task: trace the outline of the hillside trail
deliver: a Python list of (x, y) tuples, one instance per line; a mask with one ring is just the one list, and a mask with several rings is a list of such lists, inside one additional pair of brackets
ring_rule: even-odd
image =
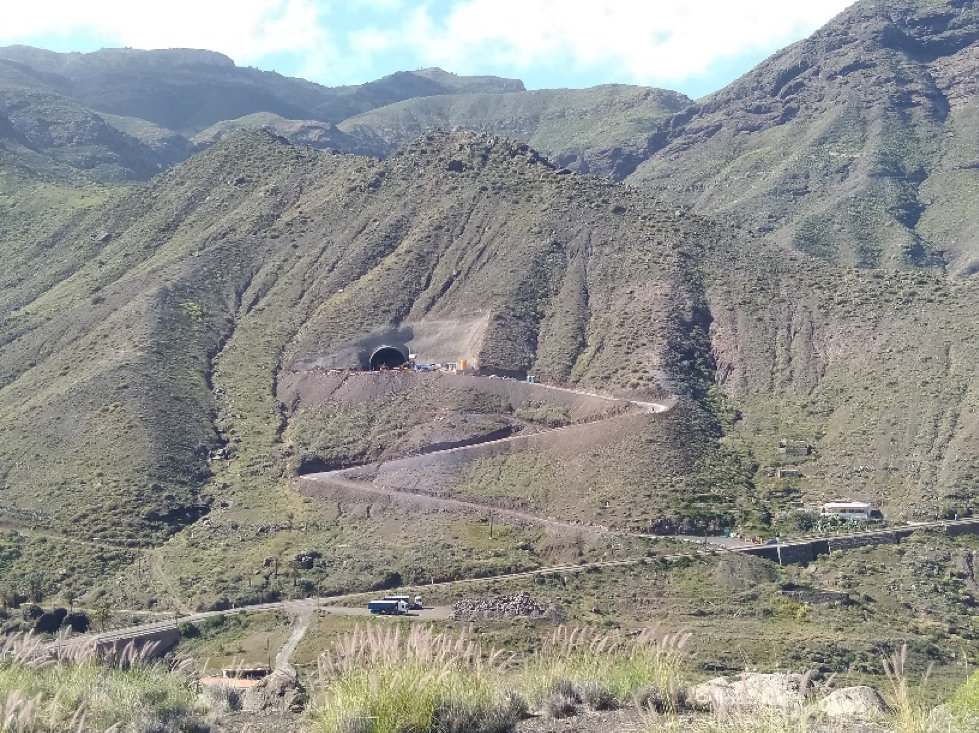
[(158, 548), (147, 553), (148, 565), (153, 576), (160, 582), (167, 594), (167, 599), (171, 601), (177, 611), (186, 615), (196, 613), (181, 598), (172, 579), (163, 566), (163, 560)]
[[(491, 446), (530, 440), (576, 430), (585, 427), (592, 428), (597, 424), (619, 419), (625, 415), (618, 414), (527, 434), (522, 434), (476, 442), (466, 445), (371, 463), (353, 469), (349, 468), (304, 475), (302, 480), (329, 483), (356, 491), (400, 499), (407, 497), (421, 506), (432, 508), (443, 508), (466, 512), (475, 512), (522, 523), (534, 524), (564, 530), (610, 533), (622, 536), (649, 537), (645, 533), (611, 529), (602, 525), (569, 521), (471, 499), (461, 499), (430, 494), (379, 484), (375, 479), (369, 482), (356, 480), (347, 476), (353, 471), (361, 471), (372, 466), (412, 460), (419, 457), (430, 460), (441, 455), (462, 454)], [(659, 414), (667, 412), (673, 407), (673, 403), (658, 403), (620, 398), (588, 391), (535, 383), (536, 388), (549, 390), (600, 399), (613, 403), (623, 403), (636, 407), (644, 414)]]
[(289, 637), (277, 654), (275, 660), (275, 670), (295, 671), (290, 661), (298, 645), (308, 630), (316, 609), (316, 605), (303, 604), (288, 607), (296, 612), (293, 618), (293, 628)]
[(390, 487), (381, 486), (375, 482), (363, 482), (336, 475), (330, 475), (320, 478), (320, 473), (303, 478), (326, 482), (362, 493), (366, 493), (398, 499), (408, 498), (423, 507), (432, 508), (452, 509), (465, 513), (477, 513), (483, 515), (491, 515), (497, 519), (509, 519), (517, 523), (539, 525), (556, 529), (620, 534), (638, 536), (647, 536), (640, 533), (620, 532), (601, 525), (577, 523), (557, 519), (519, 510), (504, 508), (491, 504), (421, 493)]

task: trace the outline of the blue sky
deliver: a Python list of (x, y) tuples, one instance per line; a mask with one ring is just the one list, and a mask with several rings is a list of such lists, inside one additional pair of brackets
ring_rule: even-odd
[(489, 74), (522, 78), (529, 88), (581, 87), (614, 82), (659, 86), (679, 90), (695, 98), (724, 86), (778, 49), (810, 34), (850, 4), (850, 0), (812, 0), (797, 4), (782, 0), (574, 0), (196, 0), (170, 0), (166, 3), (143, 4), (125, 0), (36, 0), (5, 9), (0, 32), (0, 45), (22, 43), (62, 51), (90, 51), (105, 47), (167, 48), (178, 47), (205, 48), (225, 53), (239, 63), (332, 85), (360, 83), (397, 71), (436, 66), (462, 74)]

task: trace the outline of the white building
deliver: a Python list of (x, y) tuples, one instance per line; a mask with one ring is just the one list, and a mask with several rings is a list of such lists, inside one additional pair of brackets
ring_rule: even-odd
[(841, 501), (829, 502), (822, 504), (820, 512), (821, 516), (836, 517), (847, 519), (864, 520), (869, 520), (875, 509), (872, 504), (864, 502)]

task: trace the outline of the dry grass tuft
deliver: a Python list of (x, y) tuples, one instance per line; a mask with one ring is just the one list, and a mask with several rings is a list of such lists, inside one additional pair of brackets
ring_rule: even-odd
[(933, 664), (929, 664), (917, 691), (910, 687), (907, 670), (908, 654), (908, 644), (903, 644), (900, 650), (892, 653), (889, 658), (882, 659), (885, 674), (890, 685), (886, 699), (892, 710), (895, 729), (901, 733), (918, 733), (926, 730), (928, 726), (928, 712), (922, 703), (923, 697), (921, 687), (928, 681), (933, 669)]
[(662, 632), (655, 628), (644, 630), (637, 634), (627, 634), (620, 631), (601, 633), (590, 627), (567, 628), (559, 627), (554, 631), (529, 669), (527, 684), (530, 699), (540, 704), (550, 696), (561, 679), (574, 685), (576, 699), (605, 708), (631, 703), (639, 693), (654, 691), (658, 709), (678, 710), (683, 707), (685, 696), (680, 682), (686, 659), (684, 650), (691, 637), (689, 632)]
[(500, 685), (511, 656), (497, 651), (484, 655), (479, 644), (464, 634), (437, 633), (415, 624), (406, 635), (400, 626), (359, 626), (351, 633), (342, 637), (319, 657), (318, 666), (322, 698), (313, 717), (318, 728), (325, 731), (361, 731), (373, 733), (395, 733), (406, 729), (422, 731), (435, 730), (453, 731), (484, 730), (500, 733), (511, 730), (525, 713), (527, 704), (510, 690), (503, 691)]
[(153, 649), (132, 644), (108, 652), (87, 641), (46, 643), (32, 634), (3, 637), (0, 641), (0, 697), (0, 730), (6, 732), (66, 732), (88, 730), (153, 730), (162, 733), (193, 728), (202, 722), (205, 713), (193, 690), (189, 662), (182, 662), (169, 667), (148, 662)]

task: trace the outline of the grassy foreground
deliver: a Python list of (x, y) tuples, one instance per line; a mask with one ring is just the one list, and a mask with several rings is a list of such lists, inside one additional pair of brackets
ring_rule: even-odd
[[(330, 733), (508, 733), (531, 713), (552, 719), (569, 718), (585, 710), (608, 711), (626, 706), (630, 719), (647, 731), (689, 731), (749, 733), (825, 731), (827, 723), (817, 704), (830, 682), (810, 687), (807, 674), (799, 686), (809, 692), (800, 703), (783, 707), (745, 708), (695, 702), (687, 686), (695, 674), (686, 651), (689, 634), (647, 630), (637, 633), (600, 633), (588, 627), (557, 628), (536, 653), (521, 658), (509, 652), (487, 651), (466, 633), (438, 631), (420, 624), (362, 625), (335, 640), (320, 656), (317, 679), (311, 680), (313, 705), (304, 717), (291, 720), (294, 729)], [(207, 699), (194, 693), (194, 673), (189, 665), (151, 664), (130, 649), (111, 660), (102, 659), (89, 647), (69, 644), (52, 656), (35, 636), (8, 637), (0, 647), (0, 732), (122, 731), (165, 733), (233, 730), (217, 719)], [(979, 673), (973, 673), (945, 704), (933, 709), (906, 671), (907, 647), (882, 661), (888, 683), (882, 691), (888, 709), (880, 718), (881, 730), (909, 733), (976, 730), (979, 722)]]
[(68, 645), (53, 659), (38, 638), (30, 636), (5, 637), (0, 646), (0, 732), (64, 733), (71, 731), (153, 731), (157, 733), (183, 732), (192, 733), (210, 730), (204, 719), (207, 709), (193, 690), (194, 676), (186, 665), (169, 668), (161, 664), (151, 663), (130, 649), (110, 661), (103, 660), (91, 646)]
[(600, 711), (635, 702), (660, 711), (677, 711), (685, 705), (678, 684), (687, 634), (659, 634), (650, 630), (628, 638), (620, 633), (601, 634), (585, 628), (557, 629), (538, 654), (520, 665), (512, 655), (497, 651), (485, 655), (479, 644), (463, 635), (434, 631), (416, 624), (405, 634), (402, 627), (359, 627), (322, 654), (319, 661), (321, 693), (313, 712), (314, 729), (327, 733), (395, 733), (401, 731), (425, 731), (502, 733), (513, 730), (530, 709), (540, 710), (551, 717), (570, 717), (583, 705)]
[[(715, 731), (749, 733), (824, 731), (842, 722), (827, 718), (818, 701), (831, 691), (832, 679), (813, 685), (809, 674), (801, 675), (802, 702), (770, 707), (745, 707), (695, 701), (687, 686), (694, 673), (684, 650), (691, 635), (647, 630), (629, 635), (618, 633), (601, 634), (589, 628), (558, 628), (537, 653), (524, 660), (500, 652), (484, 653), (479, 644), (463, 634), (434, 631), (416, 624), (408, 632), (404, 626), (362, 626), (337, 640), (320, 658), (318, 688), (310, 718), (312, 730), (330, 733), (480, 732), (503, 733), (514, 730), (529, 712), (551, 719), (572, 717), (584, 710), (600, 711), (634, 707), (638, 721), (649, 731)], [(923, 685), (913, 683), (907, 670), (907, 646), (881, 661), (887, 683), (881, 691), (887, 707), (880, 717), (881, 730), (909, 733), (976, 730), (979, 719), (979, 673), (973, 675), (945, 705), (933, 709), (926, 701)]]

